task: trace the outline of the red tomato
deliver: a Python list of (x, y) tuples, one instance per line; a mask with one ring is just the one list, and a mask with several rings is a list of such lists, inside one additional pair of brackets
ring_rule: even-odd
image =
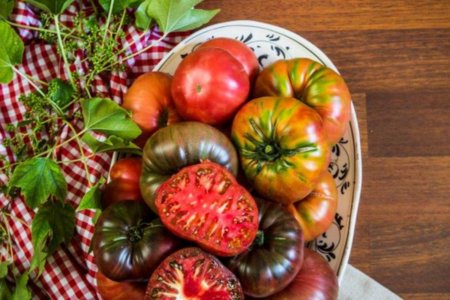
[(176, 235), (195, 242), (208, 251), (219, 256), (234, 256), (246, 250), (255, 239), (258, 228), (258, 208), (251, 194), (238, 184), (232, 174), (223, 166), (209, 162), (199, 164), (186, 167), (166, 181), (157, 191), (156, 205), (163, 224)]
[(134, 181), (139, 182), (142, 171), (142, 158), (138, 157), (138, 158), (132, 157), (134, 158), (127, 158), (121, 159), (114, 164), (110, 170), (110, 174), (111, 180), (118, 179), (122, 179)]
[(116, 282), (109, 279), (105, 276), (99, 271), (97, 273), (97, 282), (98, 292), (103, 300), (121, 300), (142, 299), (145, 294), (147, 283), (144, 284), (140, 283), (136, 283)]
[(252, 50), (245, 44), (237, 40), (229, 38), (216, 38), (208, 41), (202, 44), (198, 49), (207, 48), (219, 48), (227, 51), (231, 53), (243, 66), (249, 77), (250, 83), (252, 87), (260, 71), (259, 66), (258, 60), (256, 56)]
[(326, 260), (319, 254), (309, 249), (305, 249), (303, 265), (300, 271), (288, 287), (277, 293), (265, 299), (268, 300), (317, 300), (336, 300), (338, 297), (338, 293), (339, 289), (337, 277)]
[(198, 121), (209, 124), (218, 124), (223, 123), (231, 119), (246, 100), (249, 94), (250, 87), (249, 78), (242, 64), (228, 52), (224, 50), (216, 48), (204, 48), (196, 51), (188, 55), (180, 64), (175, 72), (172, 84), (172, 95), (176, 106), (179, 112), (185, 119), (189, 120)]
[(155, 271), (150, 279), (144, 300), (171, 300), (175, 299), (192, 300), (243, 300), (244, 296), (242, 289), (238, 280), (228, 269), (223, 266), (219, 260), (212, 255), (205, 252), (198, 248), (185, 248), (173, 254), (164, 260)]
[(338, 192), (333, 177), (329, 172), (325, 172), (325, 174), (309, 195), (304, 199), (288, 206), (287, 208), (294, 216), (300, 224), (303, 230), (305, 237), (305, 242), (308, 242), (316, 238), (326, 231), (329, 228), (333, 221), (337, 210)]
[(105, 187), (102, 192), (101, 200), (101, 204), (104, 209), (114, 203), (124, 200), (144, 201), (140, 189), (139, 182), (142, 170), (142, 158), (126, 158), (118, 161), (111, 169), (110, 174), (111, 180)]
[(132, 112), (132, 118), (138, 125), (143, 133), (134, 141), (138, 146), (143, 147), (150, 136), (159, 129), (171, 124), (174, 124), (182, 121), (181, 117), (178, 113), (173, 102), (171, 94), (171, 84), (172, 78), (170, 75), (160, 72), (152, 72), (143, 75), (136, 79), (125, 95), (122, 107)]

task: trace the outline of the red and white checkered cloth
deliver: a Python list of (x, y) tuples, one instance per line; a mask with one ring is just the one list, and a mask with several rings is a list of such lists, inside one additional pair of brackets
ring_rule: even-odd
[[(30, 279), (30, 284), (33, 294), (33, 299), (100, 299), (96, 290), (96, 276), (97, 268), (92, 254), (87, 254), (94, 229), (92, 222), (93, 211), (85, 210), (76, 213), (76, 228), (71, 244), (58, 249), (54, 255), (49, 258), (42, 275), (35, 284)], [(96, 77), (95, 86), (97, 94), (107, 95), (116, 102), (120, 104), (129, 84), (141, 74), (152, 71), (154, 67), (172, 48), (186, 37), (189, 33), (176, 33), (169, 36), (148, 51), (127, 61), (129, 68), (128, 72), (114, 72), (107, 77)], [(55, 46), (46, 44), (37, 38), (37, 32), (20, 28), (19, 33), (26, 45), (22, 65), (18, 67), (21, 71), (44, 81), (48, 81), (59, 76), (65, 78), (62, 58), (58, 56)], [(0, 85), (0, 140), (11, 136), (5, 129), (6, 124), (19, 122), (24, 119), (25, 108), (18, 100), (19, 95), (31, 93), (35, 89), (23, 78), (17, 76), (9, 85)], [(13, 237), (14, 263), (19, 274), (29, 267), (33, 251), (30, 230), (18, 221), (8, 218)], [(76, 207), (88, 189), (84, 168), (82, 162), (62, 166), (68, 185), (68, 196), (67, 201)], [(135, 53), (161, 37), (161, 32), (154, 28), (144, 36), (134, 26), (129, 26), (126, 30), (125, 44), (137, 40), (126, 54)], [(41, 25), (38, 16), (39, 12), (29, 5), (19, 1), (10, 17), (15, 23), (37, 27)], [(88, 160), (91, 181), (95, 183), (102, 176), (106, 177), (110, 166), (112, 154), (100, 154)], [(11, 206), (11, 213), (31, 224), (35, 212), (29, 209), (22, 199), (16, 199)], [(57, 156), (58, 160), (71, 160), (79, 157), (77, 142), (73, 141), (58, 149)], [(80, 7), (76, 0), (60, 17), (63, 24), (69, 27), (73, 26), (73, 18)], [(16, 160), (10, 148), (5, 149), (0, 143), (0, 155), (5, 155), (12, 163)], [(71, 69), (86, 69), (86, 65), (81, 65), (82, 53)], [(67, 127), (61, 135), (61, 143), (73, 135)], [(85, 2), (82, 9), (88, 14), (92, 11), (89, 0)], [(4, 196), (0, 196), (0, 207), (4, 207), (8, 201)], [(1, 257), (5, 258), (5, 246), (0, 244)], [(73, 126), (78, 130), (82, 129), (83, 124), (79, 122)], [(1, 172), (0, 181), (6, 183), (6, 177)], [(85, 146), (86, 155), (92, 153)]]

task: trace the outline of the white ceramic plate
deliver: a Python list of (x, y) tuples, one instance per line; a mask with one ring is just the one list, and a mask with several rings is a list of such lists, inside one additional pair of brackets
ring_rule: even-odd
[[(339, 192), (338, 210), (334, 222), (328, 231), (307, 246), (322, 254), (330, 263), (341, 281), (349, 258), (354, 234), (356, 218), (362, 183), (362, 168), (359, 129), (355, 112), (352, 105), (352, 116), (349, 128), (339, 143), (332, 150), (333, 154), (329, 170), (334, 176)], [(218, 37), (227, 37), (237, 39), (251, 47), (257, 56), (262, 68), (277, 60), (298, 57), (306, 57), (319, 62), (337, 71), (334, 65), (322, 51), (300, 36), (282, 28), (254, 21), (234, 21), (217, 24), (200, 30), (184, 40), (176, 47), (156, 66), (155, 71), (157, 70), (173, 74), (182, 59), (204, 41)]]

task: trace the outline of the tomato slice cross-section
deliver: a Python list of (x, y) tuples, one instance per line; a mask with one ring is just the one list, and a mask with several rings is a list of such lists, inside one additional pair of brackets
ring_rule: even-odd
[(241, 186), (227, 169), (217, 164), (208, 162), (186, 167), (166, 181), (158, 190), (156, 204), (161, 219), (165, 226), (176, 235), (188, 240), (198, 243), (201, 247), (218, 256), (234, 256), (246, 250), (251, 244), (256, 236), (258, 228), (258, 208), (252, 196)]
[(183, 249), (166, 258), (154, 272), (149, 282), (146, 294), (143, 300), (152, 300), (154, 299), (163, 300), (243, 300), (244, 296), (239, 282), (233, 273), (222, 265), (220, 261), (212, 255), (205, 252), (198, 248), (195, 247)]

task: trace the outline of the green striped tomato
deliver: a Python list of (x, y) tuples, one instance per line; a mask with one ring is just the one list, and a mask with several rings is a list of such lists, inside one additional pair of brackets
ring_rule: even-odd
[(247, 178), (254, 187), (258, 194), (267, 199), (284, 204), (291, 204), (304, 198), (309, 194), (327, 169), (330, 149), (329, 143), (324, 132), (322, 120), (318, 113), (298, 100), (291, 98), (264, 97), (250, 101), (240, 110), (233, 121), (232, 130), (232, 139), (239, 152), (241, 165)]
[(270, 65), (263, 70), (257, 79), (253, 95), (254, 97), (273, 96), (290, 97), (295, 98), (303, 102), (317, 111), (323, 120), (325, 130), (332, 145), (336, 144), (341, 139), (347, 128), (351, 115), (351, 97), (347, 85), (341, 76), (331, 69), (309, 59), (303, 58), (296, 58), (289, 60), (280, 60)]

